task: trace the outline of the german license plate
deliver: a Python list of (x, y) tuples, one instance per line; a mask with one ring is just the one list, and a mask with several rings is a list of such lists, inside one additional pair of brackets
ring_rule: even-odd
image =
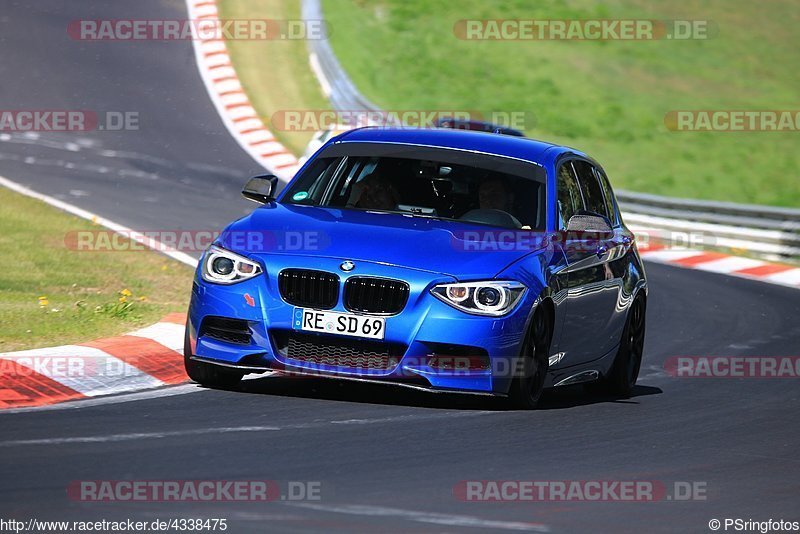
[(295, 330), (300, 330), (338, 335), (378, 339), (384, 339), (385, 333), (385, 318), (373, 317), (345, 313), (299, 308), (295, 308), (293, 325)]

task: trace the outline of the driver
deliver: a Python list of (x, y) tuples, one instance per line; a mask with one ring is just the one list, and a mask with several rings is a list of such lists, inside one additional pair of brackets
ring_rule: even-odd
[(394, 189), (389, 181), (373, 173), (365, 177), (357, 184), (360, 190), (360, 194), (354, 205), (356, 208), (378, 210), (395, 210), (398, 203), (398, 199)]
[(461, 216), (459, 219), (510, 228), (529, 229), (529, 227), (523, 226), (517, 218), (509, 212), (513, 209), (513, 196), (503, 179), (491, 179), (481, 183), (478, 191), (479, 209), (474, 209)]
[(481, 183), (479, 187), (479, 201), (480, 209), (494, 209), (509, 212), (511, 211), (513, 198), (505, 183), (499, 179), (492, 179)]

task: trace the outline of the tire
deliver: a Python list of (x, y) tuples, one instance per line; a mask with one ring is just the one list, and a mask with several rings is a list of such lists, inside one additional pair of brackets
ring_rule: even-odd
[(517, 365), (517, 370), (509, 391), (509, 400), (512, 408), (531, 410), (536, 408), (543, 392), (549, 365), (549, 348), (552, 329), (550, 317), (544, 308), (539, 307), (535, 314), (524, 343)]
[(637, 298), (629, 311), (618, 351), (611, 369), (603, 383), (604, 389), (607, 393), (625, 398), (629, 397), (636, 383), (642, 362), (643, 350), (646, 325), (646, 308), (645, 301), (641, 298)]
[(214, 388), (229, 388), (238, 384), (245, 373), (238, 372), (234, 370), (230, 370), (208, 363), (192, 360), (191, 345), (189, 341), (189, 333), (187, 324), (184, 343), (184, 364), (186, 372), (190, 379), (201, 385)]

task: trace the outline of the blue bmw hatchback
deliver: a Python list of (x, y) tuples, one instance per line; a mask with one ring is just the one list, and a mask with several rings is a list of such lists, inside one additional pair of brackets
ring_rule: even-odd
[(616, 395), (628, 396), (638, 377), (643, 352), (647, 287), (644, 271), (632, 235), (625, 226), (604, 170), (580, 151), (523, 138), (463, 130), (366, 128), (347, 132), (327, 142), (277, 195), (278, 178), (266, 176), (251, 178), (242, 195), (264, 205), (227, 227), (202, 257), (194, 281), (186, 331), (185, 364), (189, 377), (207, 386), (233, 386), (247, 373), (277, 372), (396, 384), (428, 390), (506, 396), (519, 408), (535, 408), (544, 388), (590, 382)]

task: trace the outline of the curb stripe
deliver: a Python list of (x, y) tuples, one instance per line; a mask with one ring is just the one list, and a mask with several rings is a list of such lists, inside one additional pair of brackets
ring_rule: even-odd
[(78, 345), (65, 345), (65, 346), (36, 349), (0, 355), (2, 359), (14, 361), (30, 370), (53, 380), (88, 397), (161, 386), (161, 381), (96, 348)]
[(23, 407), (37, 406), (81, 398), (82, 394), (43, 375), (36, 373), (12, 360), (0, 360), (0, 376), (4, 385), (4, 389), (0, 390), (0, 408)]
[(163, 345), (182, 355), (185, 329), (183, 325), (179, 324), (164, 322), (160, 322), (145, 328), (129, 333), (128, 335), (150, 339)]
[(653, 239), (653, 230), (634, 226), (634, 233), (647, 235), (639, 254), (644, 260), (686, 268), (718, 273), (753, 280), (800, 289), (800, 268), (794, 266), (769, 262), (745, 257), (685, 248), (668, 248), (663, 243)]
[(178, 312), (174, 312), (166, 315), (161, 321), (162, 322), (173, 323), (178, 324), (182, 326), (185, 326), (187, 319), (187, 317), (185, 313)]
[(751, 268), (757, 266), (761, 263), (760, 261), (748, 258), (731, 256), (728, 256), (723, 258), (703, 263), (698, 265), (697, 268), (701, 270), (721, 273), (736, 272), (741, 272), (741, 270)]
[(276, 155), (286, 154), (286, 152), (282, 151), (273, 151), (275, 152), (271, 152), (263, 154), (262, 155), (262, 156), (267, 157), (278, 156)]
[(101, 339), (81, 344), (36, 349), (0, 354), (0, 409), (49, 405), (65, 401), (140, 390), (188, 382), (182, 363), (183, 336), (186, 313), (171, 313), (160, 322), (126, 335)]
[[(283, 147), (280, 153), (260, 153), (245, 136), (249, 133), (262, 132), (273, 140), (274, 137), (257, 114), (245, 92), (232, 64), (225, 40), (217, 38), (202, 40), (192, 40), (197, 67), (211, 100), (229, 132), (242, 148), (258, 163), (277, 176), (285, 183), (292, 177), (299, 167), (299, 162), (294, 155)], [(217, 1), (211, 0), (196, 3), (191, 0), (186, 0), (186, 6), (190, 19), (219, 20)], [(241, 95), (235, 102), (222, 98), (232, 94)], [(252, 121), (245, 126), (237, 124), (244, 121)]]
[(697, 265), (721, 259), (728, 257), (723, 254), (712, 252), (707, 253), (702, 253), (685, 258), (675, 260), (675, 264), (676, 263), (686, 266), (697, 266)]
[(186, 378), (182, 359), (176, 357), (175, 351), (151, 339), (128, 335), (92, 341), (83, 345), (96, 348), (165, 383), (170, 384), (176, 384), (184, 382)]
[(790, 266), (777, 264), (765, 264), (758, 266), (736, 271), (741, 274), (757, 277), (762, 277), (766, 276), (791, 270), (794, 268)]
[(766, 278), (764, 280), (793, 287), (800, 288), (800, 268), (795, 268), (790, 270), (770, 275)]
[(272, 142), (274, 142), (274, 139), (272, 138), (268, 138), (270, 139), (264, 139), (252, 142), (251, 145), (252, 146), (256, 146)]

